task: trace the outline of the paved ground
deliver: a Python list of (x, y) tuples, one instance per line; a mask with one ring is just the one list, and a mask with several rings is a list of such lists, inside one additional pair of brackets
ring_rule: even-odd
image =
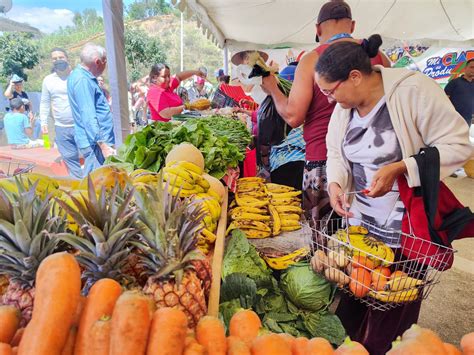
[[(474, 331), (474, 238), (469, 238), (454, 242), (454, 248), (459, 251), (456, 255), (453, 268), (445, 272), (441, 276), (440, 283), (434, 287), (432, 292), (423, 303), (419, 323), (422, 326), (430, 328), (437, 332), (446, 341), (454, 344), (458, 344), (463, 334)], [(451, 189), (462, 203), (474, 210), (474, 179), (466, 177), (460, 177), (456, 178), (447, 178), (445, 182)]]

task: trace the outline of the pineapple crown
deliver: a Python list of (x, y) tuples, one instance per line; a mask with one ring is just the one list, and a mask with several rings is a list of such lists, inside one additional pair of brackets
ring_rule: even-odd
[(127, 247), (130, 240), (137, 231), (133, 224), (136, 216), (136, 208), (131, 206), (131, 202), (134, 195), (134, 190), (121, 190), (117, 184), (112, 190), (102, 186), (97, 197), (91, 178), (88, 176), (88, 187), (87, 196), (81, 195), (82, 201), (70, 194), (69, 194), (73, 207), (63, 201), (57, 200), (60, 205), (74, 220), (79, 226), (82, 232), (82, 237), (72, 234), (64, 234), (60, 238), (77, 250), (77, 259), (84, 268), (83, 277), (86, 281), (85, 289), (86, 293), (94, 282), (102, 278), (111, 278), (121, 282), (123, 278), (121, 269), (125, 262), (129, 251)]
[[(44, 199), (36, 194), (37, 183), (24, 186), (17, 178), (16, 183), (17, 191), (6, 193), (0, 190), (0, 274), (8, 275), (11, 281), (16, 281), (21, 287), (33, 287), (37, 270), (42, 260), (56, 251), (59, 240), (56, 236), (66, 231), (66, 222), (64, 217), (56, 216), (51, 216), (52, 202), (50, 195)], [(4, 208), (9, 208), (11, 212), (6, 212)]]
[(196, 248), (197, 238), (202, 229), (203, 212), (201, 206), (198, 202), (180, 198), (179, 193), (174, 197), (170, 192), (170, 183), (164, 184), (160, 181), (155, 188), (148, 187), (135, 193), (135, 201), (139, 208), (138, 223), (140, 230), (140, 240), (132, 243), (143, 252), (139, 256), (141, 265), (147, 277), (153, 276), (159, 278), (174, 278), (180, 281), (186, 270), (193, 268), (191, 261), (202, 259), (202, 255)]

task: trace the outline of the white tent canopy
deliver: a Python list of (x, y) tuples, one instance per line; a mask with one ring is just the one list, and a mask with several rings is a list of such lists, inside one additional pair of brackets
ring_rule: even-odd
[[(231, 49), (262, 48), (269, 48), (281, 46), (298, 46), (314, 44), (316, 18), (321, 7), (325, 0), (180, 0), (177, 5), (182, 11), (196, 15), (199, 27), (221, 47), (226, 46)], [(381, 34), (386, 40), (422, 40), (437, 44), (458, 43), (474, 46), (474, 0), (347, 0), (352, 9), (353, 18), (356, 22), (355, 37), (363, 38), (375, 33)]]

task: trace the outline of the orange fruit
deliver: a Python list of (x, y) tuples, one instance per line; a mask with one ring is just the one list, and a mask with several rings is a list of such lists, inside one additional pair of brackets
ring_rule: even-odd
[(371, 274), (371, 280), (372, 286), (375, 290), (379, 291), (383, 290), (391, 274), (390, 269), (385, 267), (379, 267), (375, 269), (374, 269)]
[(351, 280), (349, 284), (349, 288), (354, 295), (359, 298), (365, 297), (370, 290), (371, 282), (371, 274), (368, 270), (361, 268), (355, 268), (351, 274)]
[(368, 257), (360, 255), (358, 255), (352, 257), (352, 264), (354, 268), (361, 268), (373, 270), (375, 267), (375, 263)]
[(393, 272), (390, 276), (391, 281), (392, 280), (397, 277), (407, 276), (409, 275), (402, 271), (397, 271)]

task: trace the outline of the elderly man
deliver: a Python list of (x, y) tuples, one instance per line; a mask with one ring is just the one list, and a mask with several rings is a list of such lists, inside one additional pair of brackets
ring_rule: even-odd
[(71, 72), (71, 68), (68, 61), (68, 56), (65, 50), (61, 48), (53, 48), (50, 53), (53, 67), (53, 72), (44, 78), (42, 86), (40, 109), (40, 115), (42, 130), (45, 135), (48, 131), (48, 118), (51, 112), (54, 123), (55, 131), (55, 140), (59, 151), (66, 165), (71, 176), (78, 179), (82, 179), (82, 170), (79, 159), (79, 149), (75, 138), (74, 121), (68, 99), (67, 86), (67, 79)]
[(85, 159), (84, 176), (85, 176), (102, 165), (107, 157), (115, 153), (114, 145), (115, 141), (113, 127), (113, 119), (111, 114), (109, 105), (103, 91), (99, 86), (97, 78), (104, 72), (107, 62), (105, 48), (92, 43), (89, 43), (85, 45), (80, 54), (81, 63), (76, 67), (69, 77), (67, 84), (69, 102), (71, 106), (75, 127), (76, 140), (81, 151)]

